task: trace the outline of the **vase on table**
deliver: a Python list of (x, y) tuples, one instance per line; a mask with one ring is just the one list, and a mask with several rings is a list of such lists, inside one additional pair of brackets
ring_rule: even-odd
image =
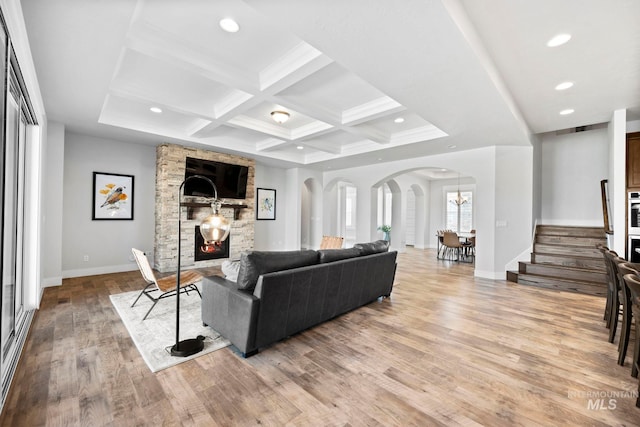
[(384, 232), (383, 233), (383, 240), (391, 242), (390, 241), (390, 232), (388, 231)]

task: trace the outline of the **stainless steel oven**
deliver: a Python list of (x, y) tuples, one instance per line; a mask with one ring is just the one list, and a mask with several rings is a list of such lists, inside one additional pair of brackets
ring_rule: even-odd
[(640, 236), (640, 192), (629, 192), (628, 195), (628, 235), (630, 236), (635, 235)]
[(637, 250), (640, 250), (640, 236), (634, 236), (630, 235), (628, 239), (628, 258), (627, 256), (628, 261), (636, 263), (640, 263), (640, 253), (637, 252)]

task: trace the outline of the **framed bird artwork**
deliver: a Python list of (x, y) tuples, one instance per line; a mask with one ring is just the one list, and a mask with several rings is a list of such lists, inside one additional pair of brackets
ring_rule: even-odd
[(92, 220), (133, 220), (134, 206), (133, 202), (134, 188), (134, 176), (128, 175), (98, 172), (93, 172), (93, 199)]

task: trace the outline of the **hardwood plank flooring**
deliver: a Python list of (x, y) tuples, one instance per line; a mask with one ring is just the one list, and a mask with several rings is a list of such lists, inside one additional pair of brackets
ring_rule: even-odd
[(630, 376), (630, 366), (617, 366), (617, 344), (607, 343), (608, 332), (602, 319), (604, 298), (474, 278), (472, 265), (436, 260), (435, 251), (410, 249), (399, 255), (395, 285), (390, 298), (373, 303), (275, 344), (246, 360), (226, 348), (154, 374), (147, 368), (110, 302), (108, 295), (142, 288), (143, 282), (138, 271), (63, 280), (63, 286), (45, 289), (41, 308), (35, 317), (0, 420), (0, 426), (130, 426), (155, 425), (180, 426), (311, 425), (350, 426), (461, 425), (516, 426), (550, 425), (581, 426), (640, 425), (640, 408), (634, 407), (639, 383)]

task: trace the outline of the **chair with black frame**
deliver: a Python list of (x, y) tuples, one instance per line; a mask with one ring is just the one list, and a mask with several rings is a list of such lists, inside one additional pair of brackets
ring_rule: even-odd
[(446, 231), (443, 234), (443, 245), (445, 248), (445, 256), (448, 252), (450, 259), (455, 250), (457, 256), (456, 261), (460, 261), (461, 250), (462, 252), (463, 246), (456, 232)]
[(609, 328), (608, 320), (609, 318), (609, 310), (611, 302), (611, 295), (609, 291), (611, 288), (609, 285), (611, 278), (609, 271), (608, 261), (606, 255), (605, 255), (609, 248), (601, 244), (596, 244), (596, 248), (602, 253), (606, 271), (607, 272), (606, 276), (607, 280), (607, 292), (603, 320), (607, 321), (606, 327)]
[[(632, 307), (635, 326), (635, 339), (631, 375), (637, 378), (639, 369), (640, 357), (640, 277), (636, 274), (626, 274), (623, 278), (630, 292), (631, 307)], [(640, 403), (640, 396), (638, 401)], [(637, 402), (636, 406), (638, 406)]]
[(444, 251), (443, 238), (444, 231), (442, 230), (437, 230), (436, 236), (437, 238), (437, 259), (443, 258), (442, 253)]
[(475, 237), (476, 231), (477, 230), (473, 229), (470, 232), (471, 236), (465, 239), (465, 242), (462, 243), (464, 248), (465, 256), (475, 256), (476, 236)]
[(623, 366), (627, 351), (629, 342), (633, 313), (631, 299), (631, 293), (623, 277), (628, 274), (640, 275), (640, 264), (634, 263), (630, 263), (621, 258), (618, 258), (618, 282), (620, 285), (620, 292), (619, 299), (622, 303), (622, 320), (619, 344), (619, 351), (618, 364)]
[[(151, 311), (160, 300), (169, 297), (176, 296), (176, 287), (177, 275), (172, 275), (158, 279), (156, 279), (145, 253), (132, 247), (132, 252), (142, 275), (147, 284), (130, 307), (136, 306), (135, 305), (143, 294), (149, 298), (153, 303), (143, 318), (144, 321)], [(201, 294), (196, 285), (203, 279), (202, 275), (196, 271), (190, 270), (180, 274), (180, 293), (188, 293), (194, 290), (201, 298)], [(156, 292), (160, 293), (156, 296)]]
[(620, 305), (621, 303), (619, 295), (620, 295), (620, 285), (618, 275), (618, 260), (626, 261), (623, 259), (618, 257), (617, 252), (609, 250), (605, 252), (605, 260), (609, 277), (608, 286), (608, 295), (610, 295), (609, 311), (609, 317), (607, 320), (607, 325), (610, 329), (609, 334), (609, 342), (613, 343), (614, 341), (621, 309)]

